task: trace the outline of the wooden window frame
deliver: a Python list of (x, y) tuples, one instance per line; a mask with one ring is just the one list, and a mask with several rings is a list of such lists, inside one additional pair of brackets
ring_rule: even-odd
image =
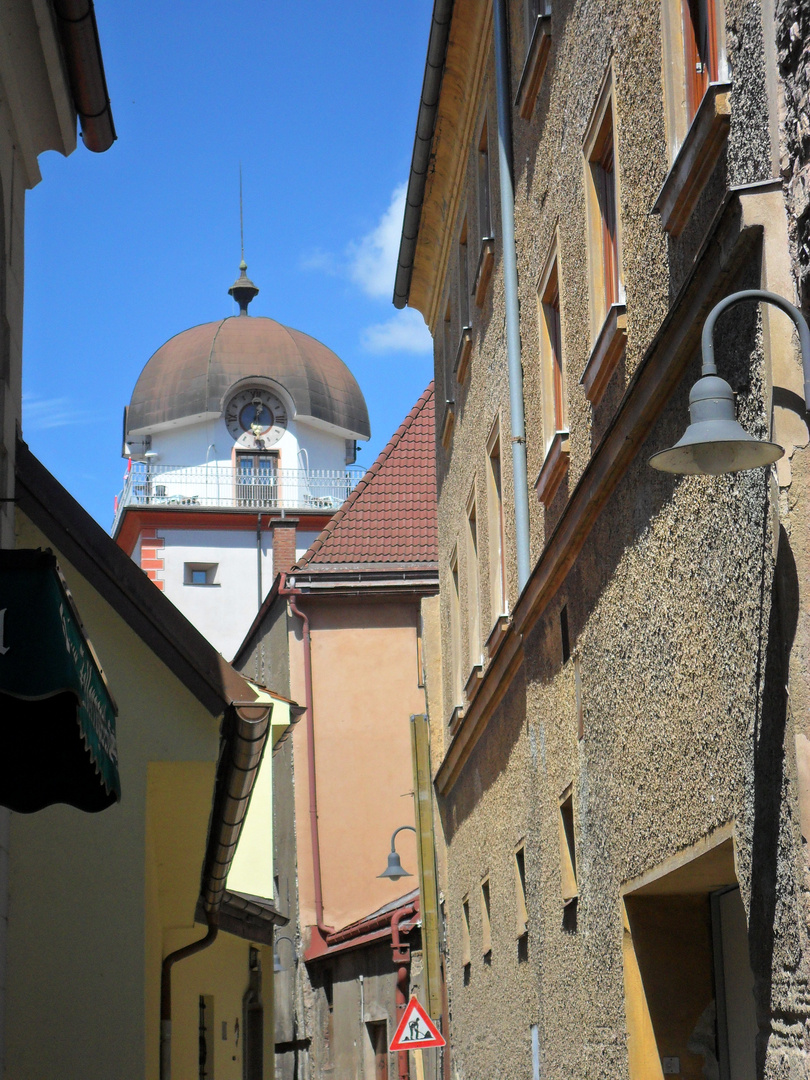
[(461, 614), (461, 599), (458, 549), (455, 545), (449, 559), (450, 595), (449, 614), (451, 647), (450, 680), (452, 711), (461, 706), (463, 693), (462, 678)]
[(475, 480), (473, 482), (467, 501), (465, 515), (465, 529), (467, 604), (468, 656), (469, 673), (467, 683), (474, 674), (482, 670), (481, 629), (479, 548), (480, 541)]
[[(670, 168), (652, 210), (660, 216), (662, 226), (671, 236), (678, 236), (686, 225), (709, 178), (719, 159), (730, 129), (731, 99), (730, 71), (727, 58), (723, 0), (700, 0), (704, 22), (704, 42), (699, 46), (694, 29), (695, 0), (662, 0), (662, 37), (666, 139)], [(695, 72), (696, 62), (706, 65), (707, 71)]]
[(620, 181), (617, 114), (615, 104), (612, 61), (607, 70), (590, 119), (583, 146), (586, 198), (587, 248), (589, 276), (589, 303), (592, 346), (597, 342), (613, 308), (625, 302), (622, 254), (620, 201)]
[(482, 955), (485, 959), (491, 957), (492, 951), (492, 934), (490, 878), (488, 874), (481, 880), (480, 887), (481, 919), (481, 945)]
[(516, 903), (516, 936), (519, 940), (528, 933), (528, 914), (526, 880), (525, 860), (526, 846), (525, 841), (521, 841), (514, 850), (514, 860)]
[(461, 902), (461, 958), (462, 968), (469, 968), (471, 961), (471, 942), (470, 923), (469, 894), (465, 894)]
[(564, 345), (564, 323), (561, 296), (558, 248), (556, 237), (550, 251), (537, 288), (538, 329), (541, 384), (541, 400), (544, 452), (544, 459), (534, 486), (541, 503), (547, 507), (553, 499), (568, 469), (569, 455), (568, 411), (566, 387), (566, 371)]
[(563, 905), (567, 906), (576, 901), (578, 897), (577, 866), (576, 848), (577, 843), (573, 796), (573, 787), (571, 783), (560, 796), (558, 817), (561, 872), (561, 886)]

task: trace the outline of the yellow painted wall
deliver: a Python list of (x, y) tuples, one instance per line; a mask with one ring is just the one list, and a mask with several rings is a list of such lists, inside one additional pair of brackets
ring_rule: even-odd
[[(163, 919), (190, 924), (197, 896), (219, 739), (219, 724), (67, 561), (59, 560), (119, 707), (118, 737), (123, 797), (121, 803), (98, 815), (88, 815), (67, 806), (53, 806), (33, 815), (12, 815), (10, 847), (11, 916), (8, 934), (8, 983), (6, 1029), (6, 1077), (10, 1080), (140, 1080), (157, 1078), (160, 961)], [(147, 827), (147, 796), (154, 774), (149, 762), (173, 763), (157, 770), (170, 789), (172, 775), (182, 777), (175, 798), (158, 784), (158, 795), (169, 800)], [(51, 546), (29, 522), (18, 516), (18, 547)], [(209, 786), (205, 811), (182, 819), (182, 802), (193, 790), (199, 802), (206, 774)], [(168, 871), (166, 850), (187, 848), (188, 860)]]

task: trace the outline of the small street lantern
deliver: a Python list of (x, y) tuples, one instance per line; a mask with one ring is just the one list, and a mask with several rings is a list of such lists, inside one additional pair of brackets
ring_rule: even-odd
[(281, 941), (286, 941), (290, 943), (293, 951), (293, 957), (295, 957), (295, 945), (292, 938), (286, 935), (276, 935), (274, 939), (273, 956), (273, 967), (274, 973), (279, 973), (285, 970), (284, 966), (281, 960), (279, 949), (279, 945)]
[(653, 455), (648, 464), (659, 470), (677, 474), (717, 475), (771, 465), (783, 456), (785, 450), (776, 443), (758, 440), (746, 432), (736, 419), (733, 392), (728, 382), (718, 376), (714, 356), (713, 332), (716, 321), (728, 308), (745, 301), (760, 301), (773, 304), (791, 317), (799, 333), (805, 383), (805, 402), (810, 401), (810, 330), (801, 312), (781, 296), (762, 290), (745, 290), (730, 295), (717, 304), (706, 319), (702, 335), (702, 375), (690, 392), (690, 423), (684, 435), (673, 447)]
[(397, 881), (402, 878), (408, 876), (414, 876), (402, 867), (399, 855), (396, 851), (395, 846), (395, 839), (398, 833), (404, 830), (417, 831), (413, 826), (405, 825), (396, 829), (392, 835), (391, 840), (391, 850), (388, 856), (388, 864), (386, 870), (377, 877), (380, 878), (387, 878), (393, 881)]

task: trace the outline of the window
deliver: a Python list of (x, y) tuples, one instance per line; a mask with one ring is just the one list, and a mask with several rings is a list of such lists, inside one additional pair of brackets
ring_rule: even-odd
[(726, 51), (722, 0), (662, 0), (662, 26), (664, 97), (667, 144), (671, 166), (652, 211), (660, 214), (662, 226), (673, 236), (680, 235), (718, 161), (727, 139), (730, 125), (731, 89)]
[(460, 229), (458, 247), (458, 276), (459, 298), (459, 313), (461, 330), (470, 325), (470, 300), (467, 222), (466, 216)]
[(493, 623), (507, 612), (507, 604), (505, 586), (505, 567), (504, 516), (502, 494), (501, 451), (500, 424), (496, 421), (489, 438), (487, 449), (488, 453), (487, 493), (488, 501), (489, 569), (491, 613)]
[(681, 0), (684, 44), (684, 62), (686, 82), (687, 123), (691, 123), (710, 83), (718, 80), (718, 56), (717, 23), (714, 0)]
[(586, 204), (592, 342), (596, 341), (612, 306), (623, 301), (620, 234), (618, 210), (617, 166), (612, 73), (609, 69), (590, 122), (585, 142)]
[(477, 153), (477, 175), (478, 219), (480, 242), (474, 287), (475, 300), (477, 307), (483, 305), (494, 266), (494, 242), (492, 234), (492, 223), (490, 177), (490, 162), (487, 119), (485, 117), (481, 130)]
[(490, 958), (492, 950), (491, 929), (490, 888), (489, 878), (485, 878), (482, 882), (480, 887), (481, 899), (482, 941), (482, 952), (485, 959)]
[(278, 498), (278, 455), (274, 453), (237, 452), (235, 457), (236, 473), (236, 494), (237, 506), (248, 507), (276, 506)]
[(212, 586), (217, 584), (216, 579), (218, 568), (218, 563), (184, 563), (184, 584), (198, 586)]
[(563, 903), (568, 906), (578, 897), (576, 853), (572, 785), (571, 784), (561, 796), (559, 810), (559, 831), (561, 866), (561, 882)]
[(526, 120), (531, 119), (542, 82), (550, 49), (551, 33), (551, 0), (524, 0), (523, 6), (524, 18), (524, 39), (525, 59), (518, 87), (515, 104), (521, 117)]
[(545, 506), (550, 506), (568, 467), (567, 398), (565, 384), (565, 370), (563, 356), (559, 277), (556, 244), (548, 260), (537, 292), (541, 377), (543, 430), (545, 458), (535, 485), (538, 497)]
[(492, 236), (491, 208), (490, 199), (490, 169), (487, 119), (485, 119), (481, 130), (477, 158), (477, 185), (480, 238), (484, 240)]
[(213, 1042), (214, 1020), (214, 997), (209, 995), (200, 995), (198, 1003), (198, 1074), (199, 1080), (214, 1080), (214, 1047)]
[(323, 974), (324, 1001), (325, 1007), (323, 1017), (323, 1032), (324, 1054), (327, 1063), (331, 1065), (333, 1061), (334, 1037), (334, 977), (332, 969), (326, 969)]
[(461, 960), (463, 968), (468, 968), (471, 962), (470, 914), (469, 907), (469, 897), (465, 897), (462, 902), (462, 922), (461, 926), (462, 938), (462, 953)]
[(612, 72), (609, 68), (589, 124), (584, 147), (585, 165), (590, 317), (592, 350), (579, 382), (584, 386), (587, 398), (595, 406), (600, 401), (606, 387), (622, 356), (626, 339), (626, 314), (622, 268), (615, 119)]
[(516, 934), (519, 939), (528, 932), (528, 916), (526, 894), (525, 848), (522, 844), (516, 849), (514, 857), (515, 867), (516, 913)]
[(605, 312), (613, 304), (618, 302), (619, 290), (615, 170), (614, 139), (612, 107), (606, 109), (590, 159), (591, 173), (596, 193), (600, 219), (603, 305)]
[(567, 426), (567, 413), (565, 398), (561, 332), (560, 301), (557, 261), (555, 257), (540, 297), (541, 331), (541, 355), (544, 371), (543, 387), (544, 393), (544, 441), (548, 449), (556, 432), (565, 431)]
[(453, 707), (460, 706), (462, 698), (461, 665), (460, 591), (459, 586), (458, 555), (455, 549), (450, 559), (450, 621), (451, 653), (451, 684), (450, 688)]
[(467, 504), (467, 542), (468, 624), (469, 664), (471, 668), (481, 664), (480, 601), (478, 551), (478, 537), (477, 514), (474, 490)]

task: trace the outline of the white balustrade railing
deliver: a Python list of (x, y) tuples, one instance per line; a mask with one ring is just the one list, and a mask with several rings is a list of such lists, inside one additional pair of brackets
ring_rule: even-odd
[(363, 470), (325, 470), (275, 469), (255, 455), (249, 467), (217, 463), (185, 468), (134, 461), (125, 477), (124, 487), (116, 501), (114, 530), (124, 509), (128, 507), (207, 508), (272, 510), (279, 509), (334, 511), (342, 504), (363, 474)]

